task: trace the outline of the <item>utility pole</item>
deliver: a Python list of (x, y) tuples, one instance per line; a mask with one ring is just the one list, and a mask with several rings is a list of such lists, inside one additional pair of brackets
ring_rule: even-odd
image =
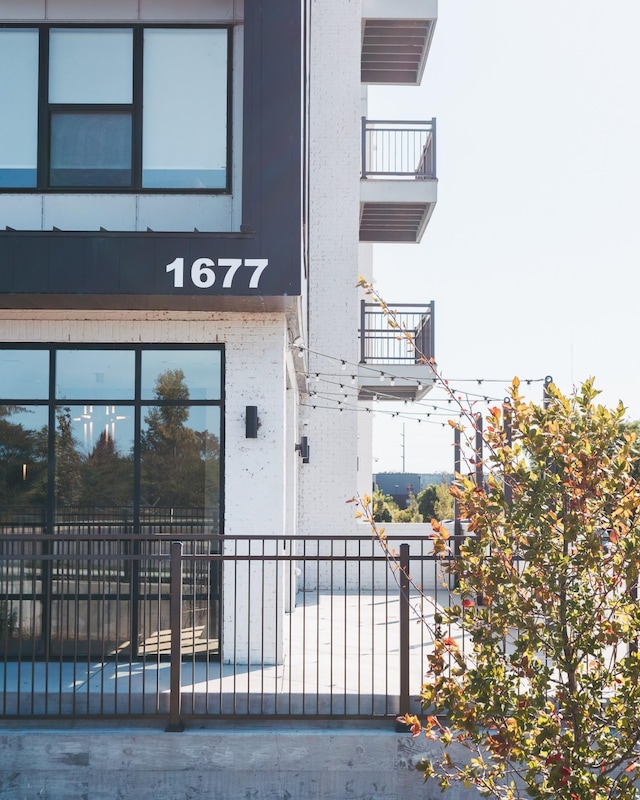
[(402, 432), (402, 469), (403, 475), (406, 471), (405, 467), (406, 445), (406, 434), (405, 436), (406, 425), (407, 424), (403, 423)]

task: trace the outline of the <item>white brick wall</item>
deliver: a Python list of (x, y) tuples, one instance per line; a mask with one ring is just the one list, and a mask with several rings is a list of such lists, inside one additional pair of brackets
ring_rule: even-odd
[[(357, 364), (358, 299), (355, 288), (358, 272), (360, 134), (360, 74), (361, 0), (312, 0), (311, 59), (312, 80), (310, 103), (310, 185), (309, 347), (313, 351)], [(317, 406), (332, 405), (332, 410), (306, 409), (306, 421), (311, 450), (311, 463), (301, 469), (300, 532), (311, 534), (354, 532), (353, 508), (344, 501), (357, 491), (357, 437), (358, 415), (352, 409), (339, 414), (334, 404), (318, 400)], [(351, 376), (341, 371), (339, 362), (310, 355), (310, 373), (335, 374), (333, 380), (339, 382), (341, 373), (348, 384)], [(317, 388), (322, 393), (338, 391), (338, 387), (320, 381)], [(348, 405), (356, 405), (353, 396)]]

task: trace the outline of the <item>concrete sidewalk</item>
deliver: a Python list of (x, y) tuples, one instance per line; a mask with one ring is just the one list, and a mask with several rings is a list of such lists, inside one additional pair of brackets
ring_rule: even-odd
[[(399, 640), (399, 597), (373, 592), (367, 595), (306, 592), (298, 594), (295, 611), (285, 616), (283, 664), (272, 666), (256, 664), (225, 664), (193, 658), (182, 663), (182, 714), (187, 715), (264, 715), (394, 717), (398, 712), (400, 659)], [(132, 661), (126, 660), (98, 662), (10, 662), (0, 665), (0, 712), (4, 716), (52, 716), (167, 715), (169, 711), (170, 667), (168, 660)], [(410, 692), (417, 699), (425, 672), (426, 656), (433, 643), (433, 618), (437, 605), (430, 597), (412, 600), (410, 635)], [(459, 631), (447, 631), (464, 648), (465, 644)]]

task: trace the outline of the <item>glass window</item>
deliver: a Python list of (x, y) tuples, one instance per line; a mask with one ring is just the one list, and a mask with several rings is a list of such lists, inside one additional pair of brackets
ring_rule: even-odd
[(171, 507), (196, 508), (214, 508), (218, 505), (220, 482), (220, 413), (218, 408), (168, 405), (159, 405), (143, 408), (143, 426), (141, 432), (141, 495), (144, 504), (159, 509)]
[(133, 351), (123, 350), (81, 350), (58, 350), (56, 358), (56, 394), (59, 399), (80, 399), (125, 400), (134, 398), (135, 368), (135, 356)]
[(11, 399), (47, 399), (49, 392), (49, 351), (43, 350), (0, 349), (0, 397)]
[[(229, 28), (90, 28), (43, 28), (0, 28), (0, 108), (6, 113), (0, 113), (0, 188), (109, 188), (200, 190), (227, 190), (228, 181)], [(48, 46), (49, 57), (39, 77), (41, 43)], [(38, 144), (43, 142), (47, 152), (38, 154)]]
[[(140, 519), (140, 524), (194, 525), (199, 531), (219, 532), (220, 516), (222, 351), (218, 349), (153, 349), (133, 345), (130, 349), (55, 348), (53, 365), (56, 396), (48, 395), (50, 347), (22, 350), (15, 348), (0, 349), (0, 410), (0, 505), (35, 505), (40, 525), (45, 525), (44, 509), (51, 503), (56, 515), (65, 514), (67, 523), (86, 527), (111, 518), (109, 509), (119, 509)], [(50, 476), (46, 465), (54, 463), (55, 474)], [(145, 376), (136, 381), (137, 368)], [(177, 508), (185, 510), (181, 516), (174, 513)]]
[[(46, 501), (47, 491), (47, 447), (48, 411), (47, 407), (30, 406), (16, 407), (0, 405), (0, 506), (43, 508)], [(37, 517), (42, 520), (42, 513)]]
[[(166, 606), (145, 596), (150, 583), (168, 592), (168, 572), (159, 573), (156, 555), (167, 547), (167, 539), (153, 539), (154, 533), (168, 534), (185, 542), (186, 553), (220, 552), (219, 541), (201, 536), (221, 534), (221, 407), (222, 353), (220, 349), (147, 350), (143, 344), (120, 349), (104, 344), (92, 350), (77, 346), (32, 345), (24, 350), (0, 347), (0, 534), (64, 534), (48, 545), (55, 559), (48, 562), (46, 587), (39, 557), (45, 544), (30, 540), (25, 549), (10, 537), (8, 546), (29, 554), (28, 560), (8, 560), (7, 568), (24, 577), (25, 592), (38, 593), (27, 600), (34, 611), (29, 625), (20, 617), (20, 637), (0, 637), (0, 648), (36, 648), (45, 637), (51, 654), (75, 653), (100, 658), (118, 653), (157, 654)], [(184, 605), (202, 631), (212, 655), (218, 650), (220, 565), (201, 562), (192, 569), (191, 596)], [(129, 556), (136, 550), (148, 554), (134, 571)], [(140, 370), (145, 370), (149, 397), (140, 398)], [(129, 624), (134, 607), (139, 609), (135, 630)], [(132, 551), (130, 536), (141, 536)], [(49, 386), (56, 386), (57, 396), (49, 395)], [(218, 399), (196, 399), (204, 393)]]
[(0, 32), (0, 188), (28, 188), (37, 186), (38, 87), (39, 38), (37, 30), (5, 29)]
[(171, 370), (179, 370), (182, 375), (183, 387), (181, 397), (169, 398), (165, 399), (216, 400), (220, 399), (221, 381), (221, 359), (219, 351), (201, 350), (149, 350), (142, 353), (142, 366), (141, 395), (143, 399), (158, 399), (158, 382), (162, 375)]
[(130, 114), (101, 113), (53, 113), (51, 117), (51, 139), (50, 186), (84, 186), (125, 187), (131, 185), (132, 177), (131, 167), (132, 157), (132, 122)]
[(227, 155), (227, 31), (220, 29), (146, 29), (144, 34), (143, 139), (143, 186), (151, 188), (225, 188), (227, 181), (226, 171)]
[(133, 33), (131, 29), (52, 29), (50, 35), (49, 104), (130, 104), (133, 100)]
[(131, 406), (86, 404), (60, 407), (56, 408), (56, 470), (59, 505), (101, 506), (106, 507), (131, 505), (133, 501), (133, 470), (134, 410)]

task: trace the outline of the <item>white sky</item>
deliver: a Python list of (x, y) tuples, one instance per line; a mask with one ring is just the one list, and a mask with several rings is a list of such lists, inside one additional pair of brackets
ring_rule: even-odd
[[(380, 119), (437, 119), (438, 204), (420, 245), (382, 245), (375, 247), (374, 266), (377, 287), (389, 304), (436, 300), (436, 361), (453, 386), (502, 398), (511, 377), (540, 379), (549, 374), (565, 393), (592, 374), (606, 404), (626, 403), (629, 418), (640, 418), (640, 376), (638, 332), (640, 145), (640, 1), (633, 0), (440, 0), (438, 21), (422, 87), (370, 88), (368, 117)], [(377, 415), (375, 424), (374, 471), (394, 471), (402, 468), (402, 428), (406, 429), (405, 470), (424, 472), (452, 469), (451, 428)], [(542, 399), (541, 382), (526, 390), (530, 399)], [(460, 383), (453, 379), (503, 380), (495, 384)], [(429, 394), (424, 402), (443, 402), (442, 390)]]

